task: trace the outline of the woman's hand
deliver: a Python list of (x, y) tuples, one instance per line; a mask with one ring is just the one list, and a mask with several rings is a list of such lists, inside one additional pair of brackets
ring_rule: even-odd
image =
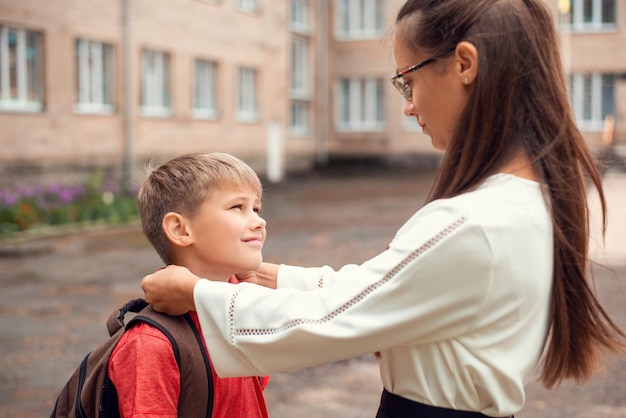
[(193, 296), (194, 287), (199, 278), (190, 272), (187, 268), (178, 266), (171, 265), (167, 267), (144, 277), (141, 284), (143, 290), (145, 294), (145, 300), (152, 305), (155, 310), (161, 312), (171, 315), (181, 315), (191, 310), (195, 310), (195, 306)]
[(263, 262), (257, 270), (241, 273), (236, 274), (238, 280), (244, 282), (252, 283), (271, 288), (275, 289), (277, 286), (277, 280), (278, 266), (277, 264), (267, 263)]

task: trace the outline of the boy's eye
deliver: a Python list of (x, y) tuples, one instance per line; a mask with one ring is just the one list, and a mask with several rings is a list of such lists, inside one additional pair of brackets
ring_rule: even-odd
[(242, 204), (238, 204), (233, 206), (232, 205), (231, 209), (242, 209), (243, 207), (243, 205)]
[(258, 214), (262, 212), (262, 208), (260, 207), (256, 207), (252, 209), (254, 210), (253, 211)]

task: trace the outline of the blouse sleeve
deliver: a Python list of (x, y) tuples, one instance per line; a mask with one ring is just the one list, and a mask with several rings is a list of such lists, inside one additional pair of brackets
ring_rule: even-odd
[(332, 277), (332, 284), (307, 290), (284, 287), (269, 289), (244, 283), (236, 286), (202, 280), (197, 283), (194, 292), (195, 304), (209, 350), (213, 355), (215, 369), (220, 376), (258, 375), (311, 366), (374, 352), (398, 345), (428, 343), (462, 334), (478, 315), (489, 291), (491, 280), (491, 252), (481, 228), (468, 222), (462, 216), (443, 212), (439, 215), (415, 217), (399, 231), (387, 250), (359, 266), (349, 265), (336, 272), (329, 268), (308, 269), (281, 267), (280, 282), (310, 282), (313, 276)]
[[(286, 287), (290, 288), (303, 290), (307, 291), (333, 285), (338, 275), (330, 266), (317, 267), (303, 267), (284, 265), (280, 265), (277, 280), (277, 287), (282, 288)], [(348, 270), (358, 268), (356, 265), (347, 265), (342, 268), (342, 275), (346, 275)]]

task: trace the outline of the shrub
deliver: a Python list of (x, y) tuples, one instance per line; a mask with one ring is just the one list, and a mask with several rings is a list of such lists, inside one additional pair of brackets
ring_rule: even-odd
[(105, 180), (101, 172), (95, 172), (83, 185), (66, 185), (55, 183), (39, 186), (18, 186), (4, 189), (0, 188), (0, 237), (7, 237), (19, 232), (45, 226), (66, 225), (81, 223), (105, 222), (112, 224), (118, 224), (125, 223), (137, 218), (138, 212), (135, 191), (125, 191), (114, 182)]

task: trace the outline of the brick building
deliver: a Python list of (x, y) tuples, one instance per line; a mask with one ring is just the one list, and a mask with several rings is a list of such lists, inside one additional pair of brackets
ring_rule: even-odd
[[(63, 179), (79, 178), (99, 166), (118, 177), (138, 178), (146, 161), (194, 151), (222, 151), (235, 154), (272, 179), (280, 179), (285, 171), (304, 169), (335, 155), (421, 155), (434, 153), (427, 138), (420, 133), (416, 123), (402, 116), (402, 99), (387, 80), (395, 68), (387, 34), (402, 0), (113, 0), (104, 2), (92, 0), (0, 0), (0, 183), (10, 183), (21, 180), (41, 181), (41, 176)], [(621, 76), (626, 72), (626, 49), (617, 47), (626, 41), (626, 3), (614, 0), (569, 0), (570, 10), (559, 14), (556, 0), (549, 0), (563, 32), (564, 51), (571, 76), (572, 99), (581, 126), (594, 145), (600, 139), (605, 114), (615, 114), (617, 142), (626, 141), (626, 88)]]

